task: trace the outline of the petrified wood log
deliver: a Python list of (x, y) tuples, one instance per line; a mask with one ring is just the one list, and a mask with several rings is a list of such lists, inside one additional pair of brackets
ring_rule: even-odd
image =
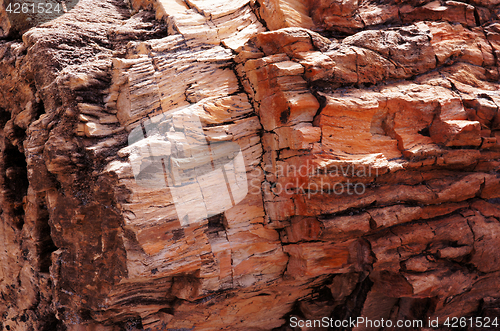
[[(73, 1), (65, 14), (29, 30), (6, 14), (9, 1), (0, 1), (0, 172), (0, 224), (0, 326), (5, 330), (326, 330), (296, 322), (320, 319), (339, 321), (360, 318), (375, 320), (421, 320), (424, 324), (407, 330), (431, 330), (427, 321), (439, 319), (440, 330), (448, 317), (467, 318), (466, 330), (480, 330), (475, 317), (500, 321), (500, 72), (500, 0), (447, 1), (267, 0), (87, 0)], [(359, 324), (353, 330), (399, 330)], [(352, 329), (350, 324), (344, 328), (332, 325), (331, 330)]]

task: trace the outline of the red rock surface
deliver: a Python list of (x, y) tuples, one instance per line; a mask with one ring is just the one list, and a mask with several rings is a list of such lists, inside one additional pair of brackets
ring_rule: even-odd
[[(316, 319), (427, 320), (439, 318), (441, 325), (449, 317), (500, 317), (500, 115), (499, 110), (500, 0), (451, 1), (263, 0), (252, 1), (156, 0), (81, 0), (69, 13), (19, 35), (4, 11), (5, 2), (0, 1), (0, 171), (1, 238), (0, 262), (0, 326), (5, 330), (320, 330), (327, 328), (293, 327), (291, 319)], [(136, 173), (151, 151), (129, 141), (135, 132), (147, 133), (163, 114), (173, 114), (167, 141), (148, 137), (150, 145), (169, 152), (171, 162), (183, 163), (176, 153), (196, 163), (199, 150), (186, 148), (186, 141), (201, 139), (212, 147), (204, 157), (216, 155), (217, 146), (230, 143), (241, 151), (248, 192), (230, 208), (223, 207), (226, 187), (213, 177), (202, 181), (202, 171), (184, 187), (186, 202), (198, 193), (220, 208), (194, 221), (191, 217), (204, 211), (187, 202), (186, 218), (180, 217), (177, 192), (154, 179), (144, 186)], [(360, 325), (352, 330), (377, 330)], [(181, 169), (189, 174), (189, 162)]]

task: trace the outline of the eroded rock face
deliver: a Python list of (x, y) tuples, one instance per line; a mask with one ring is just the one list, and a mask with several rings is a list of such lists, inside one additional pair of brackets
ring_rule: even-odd
[(270, 1), (132, 0), (130, 4), (117, 0), (81, 0), (69, 13), (27, 32), (18, 40), (0, 9), (1, 32), (7, 39), (0, 41), (1, 205), (0, 300), (1, 326), (7, 330), (293, 330), (289, 319), (356, 318), (401, 320), (475, 316), (499, 318), (500, 225), (500, 106), (498, 59), (500, 52), (500, 3), (493, 1)]

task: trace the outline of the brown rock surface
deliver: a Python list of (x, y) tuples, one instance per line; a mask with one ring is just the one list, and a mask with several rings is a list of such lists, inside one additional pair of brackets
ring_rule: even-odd
[[(290, 323), (318, 319), (423, 320), (439, 318), (441, 328), (447, 317), (500, 318), (500, 83), (500, 1), (241, 0), (80, 0), (73, 9), (56, 19), (17, 35), (0, 1), (0, 171), (0, 245), (0, 327), (4, 330), (327, 330)], [(359, 324), (353, 330), (392, 330), (396, 328), (372, 328)], [(469, 323), (466, 330), (478, 330)]]

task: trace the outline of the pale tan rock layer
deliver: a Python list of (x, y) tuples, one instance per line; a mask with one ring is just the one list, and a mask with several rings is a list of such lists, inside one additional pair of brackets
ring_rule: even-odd
[[(500, 1), (468, 1), (246, 0), (231, 1), (207, 0), (80, 0), (77, 6), (58, 19), (23, 33), (22, 41), (0, 5), (0, 105), (1, 232), (0, 269), (0, 326), (7, 330), (299, 330), (289, 327), (289, 318), (312, 319), (322, 318), (419, 319), (455, 317), (500, 317), (500, 173), (500, 115), (499, 111)], [(204, 138), (210, 144), (233, 142), (240, 148), (244, 162), (248, 192), (242, 201), (216, 215), (191, 223), (179, 218), (173, 190), (143, 186), (135, 177), (134, 160), (147, 160), (134, 146), (128, 146), (129, 135), (148, 121), (173, 112), (174, 127), (187, 127), (193, 116), (200, 119)], [(173, 140), (155, 144), (168, 151), (196, 136), (181, 130), (171, 134)], [(206, 182), (201, 189), (207, 199), (224, 200), (218, 181)], [(186, 192), (200, 191), (200, 183), (194, 182), (185, 187)]]

